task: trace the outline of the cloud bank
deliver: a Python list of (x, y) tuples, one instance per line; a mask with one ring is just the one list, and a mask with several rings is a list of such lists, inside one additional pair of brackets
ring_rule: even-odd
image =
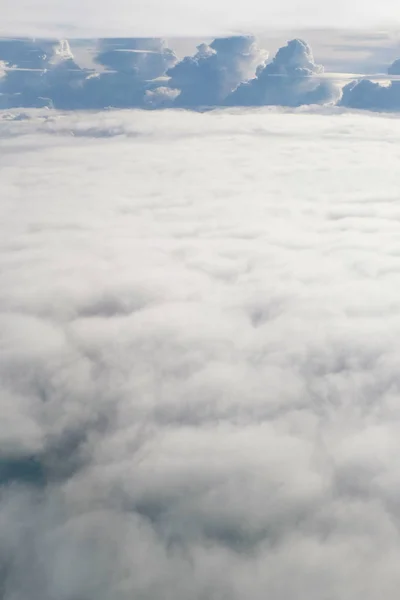
[(82, 67), (74, 57), (68, 41), (0, 39), (0, 109), (18, 107), (34, 108), (47, 107), (67, 110), (117, 108), (140, 108), (155, 109), (173, 107), (197, 110), (225, 106), (265, 106), (270, 105), (292, 107), (307, 105), (339, 105), (344, 107), (382, 111), (400, 111), (399, 89), (400, 59), (394, 61), (388, 68), (388, 84), (384, 85), (368, 79), (355, 80), (344, 86), (324, 72), (324, 67), (315, 62), (311, 47), (302, 39), (292, 39), (269, 60), (267, 51), (260, 48), (255, 36), (241, 35), (216, 39), (208, 44), (200, 44), (195, 54), (180, 60), (161, 38), (110, 38), (99, 40), (94, 49), (94, 68)]
[(218, 599), (335, 600), (397, 600), (400, 581), (398, 437), (399, 403), (399, 191), (400, 125), (397, 119), (363, 115), (282, 113), (274, 109), (236, 110), (199, 114), (187, 111), (137, 111), (60, 114), (54, 111), (10, 111), (1, 114), (0, 224), (0, 589), (3, 600), (35, 599), (46, 600)]
[(0, 58), (9, 67), (0, 85), (2, 108), (9, 108), (14, 106), (37, 107), (47, 105), (62, 109), (120, 107), (139, 107), (156, 108), (170, 106), (193, 109), (226, 105), (277, 105), (298, 106), (302, 104), (330, 103), (340, 95), (338, 88), (317, 79), (324, 69), (315, 64), (310, 46), (300, 40), (293, 40), (279, 50), (271, 63), (267, 64), (267, 52), (259, 47), (254, 36), (234, 36), (226, 38), (217, 38), (209, 44), (201, 44), (194, 55), (180, 61), (163, 40), (127, 38), (99, 40), (94, 59), (100, 70), (94, 71), (78, 67), (66, 39), (58, 43), (15, 40), (3, 40), (0, 44)]

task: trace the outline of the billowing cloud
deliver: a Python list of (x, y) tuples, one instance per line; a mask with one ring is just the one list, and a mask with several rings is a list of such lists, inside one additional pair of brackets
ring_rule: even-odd
[[(121, 39), (105, 39), (99, 41), (95, 62), (106, 70), (87, 79), (84, 91), (83, 106), (88, 108), (121, 107), (145, 107), (149, 104), (159, 104), (158, 99), (161, 95), (160, 91), (153, 98), (151, 81), (165, 75), (166, 71), (178, 61), (174, 52), (166, 46), (164, 40), (150, 38), (144, 39), (125, 38)], [(167, 96), (171, 96), (170, 92)]]
[(172, 89), (167, 86), (162, 86), (160, 87), (156, 87), (152, 89), (147, 89), (145, 93), (144, 104), (146, 107), (156, 109), (158, 108), (173, 107), (180, 93), (180, 90)]
[(83, 85), (86, 75), (75, 61), (67, 40), (56, 41), (0, 40), (0, 58), (8, 68), (0, 84), (0, 92), (2, 92), (3, 108), (16, 106), (29, 107), (55, 106), (59, 108), (77, 108), (80, 104), (80, 91)]
[(159, 38), (117, 38), (115, 39), (106, 39), (100, 40), (97, 54), (95, 60), (104, 67), (111, 70), (129, 72), (133, 72), (139, 80), (150, 80), (165, 75), (166, 71), (170, 68), (177, 62), (177, 58), (174, 52), (168, 48), (164, 40)]
[(263, 68), (259, 68), (256, 77), (250, 81), (242, 84), (228, 98), (227, 103), (231, 105), (257, 106), (266, 105), (280, 105), (293, 107), (308, 104), (319, 104), (336, 101), (340, 94), (336, 86), (327, 81), (321, 81), (318, 77), (323, 71), (323, 67), (315, 63), (311, 48), (307, 43), (299, 39), (293, 39), (285, 46), (279, 49), (273, 60)]
[(216, 39), (209, 45), (203, 43), (198, 47), (197, 52), (193, 57), (186, 57), (167, 72), (170, 79), (170, 87), (182, 91), (177, 99), (178, 106), (191, 107), (221, 105), (229, 94), (242, 82), (252, 78), (260, 64), (263, 65), (267, 57), (266, 51), (260, 50), (253, 36), (236, 36)]
[(237, 109), (198, 114), (187, 111), (134, 111), (60, 114), (55, 111), (9, 111), (1, 114), (0, 207), (0, 594), (3, 600), (123, 600), (286, 599), (309, 600), (397, 600), (400, 582), (399, 475), (399, 252), (398, 229), (400, 122), (390, 117), (327, 113)]
[[(382, 111), (400, 111), (400, 81), (394, 80), (386, 85), (380, 84), (367, 79), (357, 81), (353, 81), (344, 87), (341, 101), (341, 105), (346, 107), (369, 110)], [(388, 76), (393, 76), (400, 75), (400, 58), (389, 65), (388, 72)]]

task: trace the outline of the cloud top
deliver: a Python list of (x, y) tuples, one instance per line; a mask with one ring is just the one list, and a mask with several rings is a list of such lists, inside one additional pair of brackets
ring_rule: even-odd
[(258, 68), (257, 77), (248, 82), (241, 84), (228, 99), (228, 103), (232, 105), (258, 106), (269, 105), (299, 106), (303, 104), (324, 103), (331, 101), (335, 96), (335, 87), (324, 82), (320, 83), (314, 76), (323, 73), (323, 67), (315, 63), (311, 48), (307, 43), (299, 39), (293, 39), (285, 46), (279, 49), (272, 61), (264, 67)]
[(186, 599), (322, 600), (327, 589), (332, 600), (398, 600), (400, 545), (398, 488), (399, 344), (400, 327), (398, 209), (400, 120), (361, 114), (313, 114), (264, 108), (215, 111), (86, 111), (12, 110), (0, 113), (2, 151), (0, 186), (0, 594), (2, 599), (79, 600)]
[(267, 51), (259, 47), (257, 39), (249, 35), (237, 35), (213, 40), (199, 45), (195, 54), (179, 60), (174, 51), (161, 38), (105, 38), (97, 41), (94, 51), (94, 69), (81, 66), (74, 57), (67, 40), (28, 40), (14, 39), (0, 40), (1, 77), (0, 82), (0, 108), (52, 106), (60, 109), (145, 108), (150, 109), (174, 107), (196, 110), (224, 106), (263, 106), (272, 105), (294, 107), (305, 105), (330, 105), (371, 110), (400, 111), (398, 78), (400, 74), (399, 58), (388, 69), (388, 86), (364, 79), (352, 82), (344, 86), (324, 72), (323, 66), (316, 63), (311, 48), (303, 39), (292, 39), (269, 61)]

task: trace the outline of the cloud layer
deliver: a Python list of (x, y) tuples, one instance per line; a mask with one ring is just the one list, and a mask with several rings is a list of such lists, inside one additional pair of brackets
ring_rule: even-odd
[(264, 599), (333, 600), (397, 600), (400, 578), (398, 439), (399, 402), (399, 205), (400, 125), (398, 119), (346, 114), (309, 114), (239, 109), (200, 114), (187, 111), (74, 113), (15, 111), (1, 114), (0, 375), (0, 587), (3, 600), (110, 600)]
[(71, 0), (67, 3), (63, 0), (36, 0), (33, 7), (31, 0), (0, 0), (0, 11), (2, 15), (0, 35), (47, 37), (86, 37), (129, 36), (145, 37), (162, 36), (201, 36), (230, 35), (234, 32), (272, 29), (327, 28), (358, 28), (371, 27), (383, 29), (395, 29), (400, 23), (398, 4), (393, 0), (382, 0), (378, 3), (366, 3), (359, 0), (337, 0), (333, 3), (321, 3), (316, 0), (303, 0), (301, 6), (294, 0), (282, 0), (278, 3), (266, 3), (259, 0), (240, 0), (234, 3), (229, 0), (204, 0), (200, 3), (194, 0), (145, 0), (114, 0), (110, 2), (95, 0)]

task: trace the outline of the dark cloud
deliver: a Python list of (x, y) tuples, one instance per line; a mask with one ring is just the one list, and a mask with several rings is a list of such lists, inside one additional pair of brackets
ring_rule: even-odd
[(247, 83), (242, 83), (228, 98), (226, 102), (230, 105), (257, 106), (268, 105), (298, 106), (306, 104), (319, 104), (336, 101), (339, 95), (337, 88), (329, 82), (321, 81), (317, 78), (323, 71), (323, 67), (315, 63), (311, 49), (304, 41), (297, 39), (289, 41), (287, 45), (279, 49), (273, 60), (263, 68), (259, 68), (256, 77)]

